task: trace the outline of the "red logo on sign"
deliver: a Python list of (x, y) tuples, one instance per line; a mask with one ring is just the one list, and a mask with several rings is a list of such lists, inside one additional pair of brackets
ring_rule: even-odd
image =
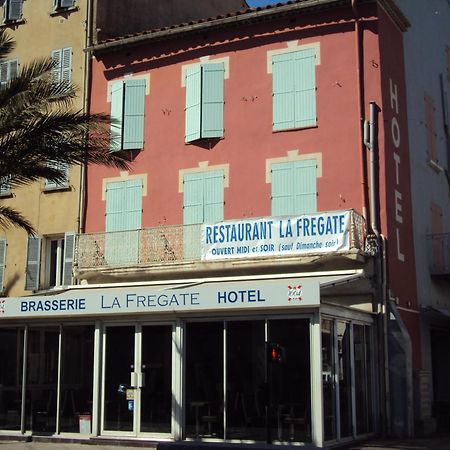
[(301, 301), (302, 301), (302, 285), (294, 286), (288, 285), (288, 301), (291, 302), (296, 300)]

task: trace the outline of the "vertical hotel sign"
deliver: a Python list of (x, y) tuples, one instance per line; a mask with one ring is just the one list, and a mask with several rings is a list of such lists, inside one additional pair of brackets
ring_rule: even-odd
[(400, 306), (413, 310), (417, 308), (416, 271), (415, 266), (412, 219), (411, 180), (408, 133), (407, 107), (403, 39), (402, 32), (383, 9), (379, 9), (380, 19), (380, 45), (382, 96), (382, 108), (385, 151), (379, 157), (384, 157), (385, 183), (385, 195), (382, 199), (382, 220), (386, 229), (388, 257), (389, 288), (394, 296), (399, 298)]

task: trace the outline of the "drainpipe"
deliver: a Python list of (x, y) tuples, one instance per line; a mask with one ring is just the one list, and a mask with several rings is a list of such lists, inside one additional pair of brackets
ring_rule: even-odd
[[(77, 233), (79, 234), (85, 232), (86, 210), (86, 200), (87, 190), (86, 192), (87, 175), (86, 164), (82, 164), (80, 172), (80, 184), (79, 201), (78, 220), (77, 218), (78, 225)], [(92, 56), (90, 52), (85, 52), (83, 89), (83, 113), (89, 113), (89, 109), (91, 93), (91, 58)], [(94, 0), (88, 0), (87, 2), (86, 21), (85, 19), (86, 29), (85, 48), (92, 47), (92, 33), (93, 25), (92, 21), (93, 15), (93, 8)]]
[(371, 101), (369, 106), (370, 112), (369, 121), (364, 121), (364, 144), (369, 152), (369, 178), (371, 230), (376, 240), (372, 243), (374, 253), (376, 256), (376, 271), (378, 291), (378, 296), (381, 301), (381, 311), (375, 297), (372, 305), (373, 311), (378, 313), (381, 320), (379, 322), (379, 340), (383, 353), (380, 357), (380, 367), (383, 368), (380, 374), (384, 388), (381, 393), (383, 402), (385, 406), (385, 422), (384, 426), (385, 434), (390, 435), (390, 399), (389, 376), (388, 351), (388, 314), (389, 316), (387, 285), (386, 242), (385, 237), (380, 233), (378, 219), (379, 215), (378, 202), (378, 198), (379, 192), (377, 170), (378, 154), (378, 144), (377, 137), (378, 133), (377, 118), (378, 108), (375, 102)]
[[(364, 109), (364, 90), (363, 67), (363, 41), (361, 37), (361, 29), (358, 11), (357, 10), (357, 0), (351, 0), (351, 6), (353, 11), (355, 27), (354, 29), (355, 41), (355, 54), (357, 66), (356, 65), (358, 105), (359, 122), (358, 133), (358, 142), (362, 143), (363, 139)], [(361, 188), (362, 210), (362, 214), (365, 219), (367, 219), (367, 207), (368, 203), (367, 192), (367, 180), (366, 161), (364, 148), (361, 148), (360, 157), (360, 170)]]

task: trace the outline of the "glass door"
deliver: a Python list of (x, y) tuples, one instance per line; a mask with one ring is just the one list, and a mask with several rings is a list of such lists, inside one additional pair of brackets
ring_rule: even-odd
[(103, 390), (103, 408), (102, 433), (107, 434), (136, 436), (142, 434), (171, 434), (172, 408), (172, 325), (136, 325), (114, 325), (106, 326), (104, 333)]

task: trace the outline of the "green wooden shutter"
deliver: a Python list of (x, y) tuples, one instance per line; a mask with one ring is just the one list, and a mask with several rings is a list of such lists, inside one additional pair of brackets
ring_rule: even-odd
[(183, 222), (185, 226), (183, 231), (184, 249), (184, 255), (185, 259), (199, 259), (201, 252), (201, 225), (204, 221), (204, 178), (203, 173), (194, 173), (184, 175), (184, 185)]
[(108, 264), (128, 264), (137, 262), (139, 253), (139, 229), (141, 228), (142, 216), (142, 179), (119, 182), (108, 183), (106, 193), (106, 220), (105, 229), (107, 233), (112, 233), (106, 236), (106, 249), (105, 254)]
[(125, 95), (123, 119), (123, 149), (139, 149), (143, 148), (144, 140), (144, 112), (146, 85), (146, 79), (125, 80)]
[(186, 174), (183, 181), (184, 185), (183, 189), (184, 191), (183, 218), (183, 223), (186, 225), (203, 223), (204, 219), (204, 210), (203, 206), (204, 202), (203, 195), (203, 173), (195, 173), (191, 174)]
[(312, 126), (316, 125), (316, 94), (315, 71), (315, 49), (306, 49), (301, 51), (287, 53), (273, 56), (272, 61), (273, 89), (273, 130), (279, 130)]
[(295, 127), (298, 128), (311, 126), (315, 126), (317, 121), (316, 106), (316, 93), (315, 70), (315, 49), (305, 49), (305, 50), (294, 53), (295, 87)]
[(272, 59), (273, 97), (273, 131), (285, 129), (294, 128), (295, 124), (295, 107), (294, 103), (295, 99), (295, 86), (293, 66), (294, 53), (284, 53), (286, 54), (274, 55)]
[(294, 185), (293, 189), (294, 193), (294, 214), (303, 214), (317, 212), (317, 185), (316, 181), (317, 177), (317, 164), (315, 159), (309, 160), (296, 161), (294, 164), (294, 172), (293, 179)]
[(224, 220), (224, 173), (221, 169), (220, 171), (208, 172), (204, 172), (204, 223), (212, 223), (219, 222)]
[(317, 178), (316, 160), (303, 160), (291, 162), (273, 164), (272, 169), (272, 216), (281, 216), (296, 215), (315, 212), (317, 211), (317, 197), (316, 176)]
[(271, 169), (272, 181), (272, 196), (271, 200), (272, 206), (272, 216), (286, 216), (294, 214), (293, 202), (294, 194), (293, 188), (294, 186), (293, 176), (294, 178), (294, 165), (291, 161), (287, 163), (279, 163), (273, 164)]
[(41, 242), (42, 238), (39, 236), (33, 236), (29, 235), (28, 237), (27, 254), (26, 267), (25, 286), (25, 290), (38, 290), (39, 288), (40, 260), (41, 252)]
[(123, 115), (124, 93), (124, 85), (123, 81), (115, 82), (111, 87), (111, 117), (112, 121), (111, 126), (110, 151), (118, 151), (122, 149), (122, 143)]
[(185, 120), (185, 142), (187, 143), (201, 138), (201, 107), (202, 99), (201, 101), (202, 87), (202, 69), (200, 65), (195, 65), (187, 68), (185, 77), (186, 95)]
[(6, 239), (0, 239), (0, 293), (3, 293), (4, 285), (5, 274), (6, 256), (6, 248), (7, 244)]
[(76, 236), (74, 232), (66, 232), (64, 238), (64, 256), (63, 267), (62, 284), (66, 286), (71, 285), (73, 282), (72, 272), (74, 260), (75, 242), (75, 238)]
[(202, 82), (201, 111), (201, 138), (223, 137), (224, 133), (224, 63), (214, 64), (206, 64), (202, 66)]

